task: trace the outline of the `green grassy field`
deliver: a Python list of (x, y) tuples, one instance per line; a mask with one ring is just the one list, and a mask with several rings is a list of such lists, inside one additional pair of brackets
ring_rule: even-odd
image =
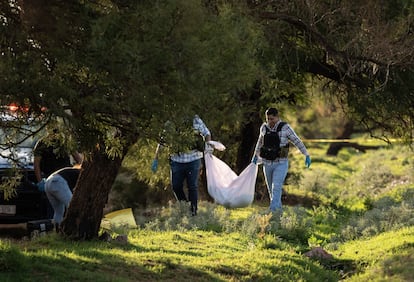
[[(189, 218), (187, 205), (174, 203), (162, 208), (153, 208), (150, 214), (146, 211), (135, 211), (138, 228), (114, 227), (108, 231), (113, 239), (87, 242), (66, 240), (52, 233), (32, 239), (20, 240), (4, 238), (0, 239), (0, 281), (329, 281), (414, 281), (414, 212), (414, 153), (405, 148), (387, 148), (363, 154), (352, 149), (343, 149), (337, 157), (324, 157), (325, 147), (312, 148), (313, 158), (311, 169), (303, 170), (303, 157), (297, 154), (292, 155), (290, 171), (301, 175), (285, 187), (289, 197), (312, 199), (319, 205), (309, 206), (297, 205), (285, 206), (283, 216), (268, 214), (265, 203), (256, 203), (247, 208), (230, 210), (202, 200), (198, 216)], [(326, 258), (309, 257), (304, 254), (315, 248), (321, 248), (330, 256)], [(120, 234), (127, 235), (127, 242), (114, 239)]]

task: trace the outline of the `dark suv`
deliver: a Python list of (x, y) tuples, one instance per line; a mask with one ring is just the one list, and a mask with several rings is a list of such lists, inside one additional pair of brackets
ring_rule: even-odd
[[(37, 139), (33, 137), (22, 137), (21, 133), (16, 133), (17, 131), (9, 124), (13, 122), (13, 116), (4, 114), (0, 116), (0, 179), (1, 183), (13, 180), (16, 176), (15, 172), (17, 167), (20, 178), (14, 193), (5, 199), (5, 194), (3, 190), (0, 190), (0, 229), (6, 225), (22, 223), (47, 218), (47, 207), (48, 201), (44, 192), (40, 192), (36, 185), (36, 179), (33, 166), (33, 149)], [(28, 122), (23, 125), (28, 131), (33, 124)], [(6, 144), (16, 144), (12, 146)]]

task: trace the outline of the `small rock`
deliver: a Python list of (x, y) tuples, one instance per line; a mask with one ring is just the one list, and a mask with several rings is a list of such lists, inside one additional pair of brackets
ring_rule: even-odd
[(99, 240), (107, 242), (110, 242), (112, 240), (112, 236), (107, 232), (106, 231), (104, 232), (99, 236)]
[(333, 259), (333, 256), (324, 250), (320, 247), (316, 247), (311, 250), (305, 253), (304, 252), (304, 256), (306, 256), (310, 258), (314, 258), (319, 259), (329, 260)]
[(128, 239), (127, 235), (118, 235), (114, 240), (117, 242), (124, 244), (127, 244), (128, 243)]

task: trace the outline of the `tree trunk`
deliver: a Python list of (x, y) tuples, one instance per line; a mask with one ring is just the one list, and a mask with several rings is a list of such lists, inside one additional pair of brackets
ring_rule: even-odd
[[(336, 139), (349, 139), (354, 131), (354, 123), (351, 121), (347, 121), (343, 128), (342, 127), (342, 132), (338, 135)], [(343, 147), (344, 147), (345, 142), (341, 142), (339, 143), (331, 143), (327, 151), (327, 155), (336, 156), (341, 149)]]
[(250, 121), (242, 126), (241, 130), (241, 134), (240, 132), (241, 138), (240, 145), (237, 154), (237, 160), (236, 165), (237, 173), (239, 173), (250, 164), (251, 160), (253, 156), (255, 147), (259, 133), (259, 128), (262, 122), (260, 118), (260, 114), (258, 112), (254, 113), (250, 113), (250, 118), (245, 119)]
[(248, 165), (249, 165), (253, 156), (255, 146), (259, 133), (259, 128), (262, 122), (260, 110), (260, 99), (261, 95), (260, 86), (260, 82), (256, 81), (255, 85), (253, 87), (250, 92), (241, 93), (240, 98), (246, 105), (251, 105), (253, 109), (257, 110), (253, 112), (246, 113), (243, 119), (248, 122), (242, 125), (240, 131), (240, 145), (237, 152), (236, 168), (236, 172), (239, 173)]
[(91, 239), (97, 237), (100, 227), (101, 220), (103, 216), (103, 210), (107, 201), (109, 193), (121, 166), (123, 157), (117, 157), (113, 159), (109, 158), (103, 151), (98, 148), (82, 163), (82, 169), (76, 187), (74, 191), (72, 200), (68, 209), (66, 217), (62, 223), (61, 230), (63, 234), (75, 239)]

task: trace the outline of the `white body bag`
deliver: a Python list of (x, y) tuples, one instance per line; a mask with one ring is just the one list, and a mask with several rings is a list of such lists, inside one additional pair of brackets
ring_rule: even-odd
[(255, 187), (258, 170), (258, 165), (251, 163), (238, 175), (225, 163), (210, 153), (206, 153), (204, 158), (205, 158), (206, 171), (208, 192), (215, 202), (226, 207), (234, 208), (247, 207), (253, 202), (254, 198)]

